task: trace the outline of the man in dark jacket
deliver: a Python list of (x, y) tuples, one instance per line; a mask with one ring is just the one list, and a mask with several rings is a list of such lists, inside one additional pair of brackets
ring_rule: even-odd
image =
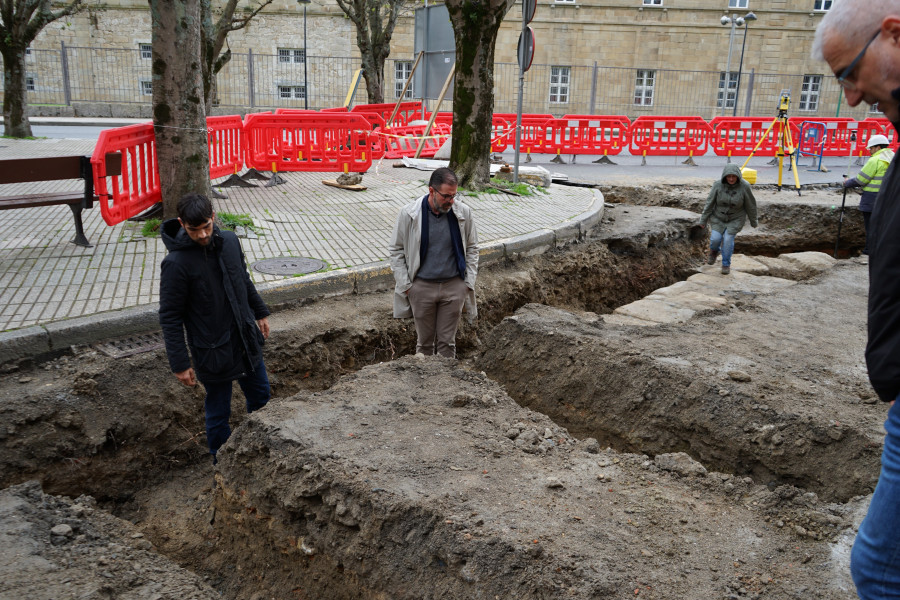
[[(270, 388), (262, 356), (262, 346), (269, 333), (268, 310), (249, 277), (239, 241), (233, 232), (220, 230), (214, 223), (215, 214), (209, 199), (200, 194), (188, 194), (177, 205), (178, 218), (165, 221), (161, 227), (161, 236), (169, 253), (161, 264), (160, 304), (159, 315), (170, 367), (177, 378), (186, 386), (194, 386), (199, 379), (206, 389), (205, 407), (207, 440), (215, 464), (218, 450), (231, 434), (229, 422), (231, 410), (232, 382), (236, 379), (245, 395), (248, 413), (263, 407), (269, 400)], [(185, 330), (190, 353), (185, 345)]]
[[(894, 159), (886, 173), (871, 216), (868, 234), (869, 264), (868, 335), (866, 358), (870, 381), (879, 397), (890, 404), (886, 421), (881, 473), (866, 516), (861, 525), (851, 553), (851, 571), (859, 596), (864, 600), (897, 598), (900, 588), (900, 436), (900, 403), (894, 402), (900, 395), (900, 172)], [(827, 62), (843, 88), (848, 104), (853, 107), (863, 102), (877, 106), (900, 133), (900, 0), (843, 0), (835, 3), (820, 23), (813, 44), (813, 57)]]

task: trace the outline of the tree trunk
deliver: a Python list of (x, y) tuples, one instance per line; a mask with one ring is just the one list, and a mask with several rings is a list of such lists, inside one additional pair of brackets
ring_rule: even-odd
[(494, 62), (496, 41), (499, 28), (508, 6), (505, 1), (478, 2), (474, 0), (453, 0), (445, 3), (455, 32), (456, 64), (453, 98), (454, 113), (450, 159), (450, 166), (456, 173), (461, 187), (472, 189), (483, 189), (490, 179), (490, 157), (491, 127), (494, 101)]
[(27, 114), (26, 91), (26, 76), (24, 56), (24, 51), (18, 52), (12, 51), (3, 55), (5, 84), (3, 108), (4, 120), (4, 135), (9, 137), (22, 138), (32, 136), (32, 132)]
[(366, 82), (366, 86), (368, 102), (372, 104), (379, 104), (384, 102), (384, 59), (379, 61), (377, 57), (363, 55), (363, 72)]
[(165, 218), (176, 217), (176, 206), (179, 199), (186, 194), (194, 192), (210, 195), (209, 162), (201, 62), (201, 21), (200, 0), (150, 0), (152, 25), (153, 65), (153, 109), (157, 155)]

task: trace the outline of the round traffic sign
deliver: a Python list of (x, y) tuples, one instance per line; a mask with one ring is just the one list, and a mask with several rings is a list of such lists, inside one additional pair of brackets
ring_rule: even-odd
[(530, 67), (534, 58), (535, 42), (533, 29), (528, 25), (523, 30), (519, 38), (517, 51), (518, 63), (523, 72), (527, 71)]
[(530, 23), (534, 17), (536, 9), (536, 0), (523, 0), (523, 20), (524, 24)]

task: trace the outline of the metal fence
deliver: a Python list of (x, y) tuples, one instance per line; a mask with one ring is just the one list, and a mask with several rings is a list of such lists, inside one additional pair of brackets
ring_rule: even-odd
[[(596, 65), (584, 66), (533, 65), (524, 78), (523, 107), (524, 113), (625, 115), (632, 119), (642, 115), (727, 116), (737, 115), (774, 116), (783, 91), (791, 92), (791, 116), (816, 117), (850, 117), (858, 120), (881, 115), (865, 106), (851, 108), (842, 99), (835, 79), (827, 75), (797, 75), (745, 72), (726, 77), (724, 72), (607, 67)], [(245, 113), (282, 107), (318, 109), (343, 105), (361, 63), (358, 58), (304, 56), (300, 51), (277, 54), (236, 53), (217, 77), (216, 104), (220, 113)], [(71, 47), (61, 44), (59, 50), (32, 49), (26, 57), (27, 100), (30, 105), (116, 104), (127, 105), (150, 104), (152, 96), (151, 58), (149, 48), (133, 49)], [(519, 72), (515, 63), (495, 64), (495, 112), (516, 112)], [(414, 59), (389, 59), (385, 65), (385, 102), (395, 100), (407, 76)], [(360, 82), (353, 97), (353, 104), (367, 103), (364, 80)], [(453, 110), (449, 98), (440, 106), (441, 110)], [(437, 101), (429, 100), (425, 104), (432, 110)], [(409, 97), (416, 98), (414, 88)]]

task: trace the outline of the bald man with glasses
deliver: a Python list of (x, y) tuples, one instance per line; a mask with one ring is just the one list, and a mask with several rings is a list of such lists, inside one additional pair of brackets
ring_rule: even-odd
[(439, 168), (432, 173), (427, 194), (402, 208), (398, 216), (389, 247), (391, 267), (395, 278), (394, 318), (413, 318), (417, 335), (416, 353), (456, 358), (455, 338), (462, 312), (466, 311), (471, 320), (477, 316), (474, 290), (479, 256), (477, 233), (471, 208), (458, 201), (458, 179), (449, 168)]
[[(894, 159), (885, 174), (871, 217), (868, 237), (869, 265), (868, 332), (866, 359), (870, 381), (879, 397), (889, 405), (879, 479), (866, 516), (859, 529), (851, 554), (851, 572), (860, 598), (864, 600), (900, 599), (900, 404), (894, 403), (900, 396), (900, 175)], [(849, 104), (854, 107), (863, 102), (878, 107), (892, 123), (895, 130), (900, 129), (900, 0), (839, 0), (825, 16), (817, 29), (812, 50), (813, 58), (826, 61), (842, 87)]]

